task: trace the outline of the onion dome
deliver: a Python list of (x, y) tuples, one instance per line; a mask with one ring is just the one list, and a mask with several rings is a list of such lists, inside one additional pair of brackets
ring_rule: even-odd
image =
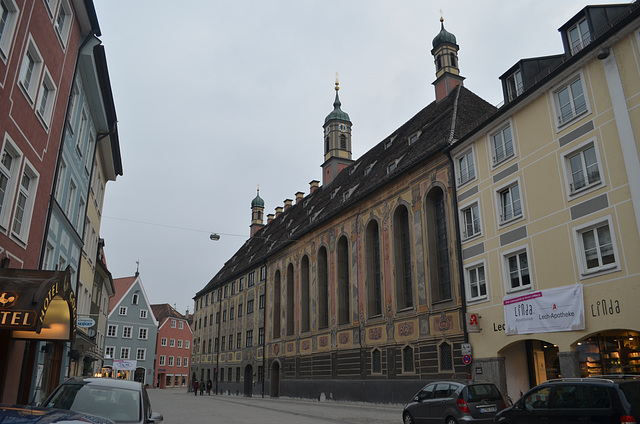
[(339, 120), (347, 122), (351, 122), (348, 114), (340, 109), (341, 103), (339, 99), (338, 93), (339, 89), (339, 84), (337, 80), (335, 84), (336, 96), (333, 105), (334, 109), (325, 119), (325, 124), (332, 120)]
[(251, 205), (252, 209), (254, 207), (259, 207), (264, 208), (265, 202), (264, 204), (264, 200), (259, 196), (259, 190), (258, 188), (256, 197), (252, 200)]
[(438, 35), (434, 38), (432, 42), (432, 46), (434, 49), (440, 45), (446, 43), (457, 45), (455, 35), (449, 32), (444, 29), (444, 18), (440, 17), (441, 26), (441, 30)]

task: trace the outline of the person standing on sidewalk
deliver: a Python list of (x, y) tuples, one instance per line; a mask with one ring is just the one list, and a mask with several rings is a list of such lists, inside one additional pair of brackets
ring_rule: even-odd
[(210, 395), (211, 393), (212, 386), (212, 382), (210, 378), (207, 382), (207, 395)]
[(198, 379), (194, 379), (193, 385), (194, 395), (197, 396), (198, 392), (198, 388), (199, 384), (197, 380)]

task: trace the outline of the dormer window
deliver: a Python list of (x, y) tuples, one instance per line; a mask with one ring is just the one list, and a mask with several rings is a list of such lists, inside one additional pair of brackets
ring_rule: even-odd
[(417, 132), (413, 134), (409, 137), (409, 144), (412, 144), (417, 141), (420, 135), (420, 132)]
[(523, 84), (522, 75), (519, 69), (507, 78), (506, 82), (507, 86), (507, 93), (509, 101), (513, 100), (523, 92)]
[(393, 162), (389, 164), (387, 170), (389, 174), (396, 170), (397, 166), (397, 161), (393, 161)]
[(586, 18), (584, 18), (575, 25), (570, 28), (567, 32), (572, 54), (575, 54), (581, 50), (591, 42), (591, 36)]
[(393, 140), (388, 140), (385, 144), (385, 150), (390, 148), (392, 146), (393, 142)]

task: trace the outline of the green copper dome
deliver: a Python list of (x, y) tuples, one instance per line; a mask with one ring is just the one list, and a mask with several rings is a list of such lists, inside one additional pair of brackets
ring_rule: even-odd
[(259, 195), (259, 189), (258, 192), (255, 198), (252, 200), (251, 207), (260, 207), (264, 208), (264, 201)]
[(336, 84), (336, 95), (334, 103), (333, 102), (334, 109), (325, 119), (325, 124), (332, 120), (340, 120), (348, 122), (351, 122), (349, 116), (346, 112), (342, 111), (340, 107), (341, 105), (338, 94), (338, 88)]
[(441, 44), (445, 43), (456, 44), (456, 39), (455, 35), (449, 32), (444, 29), (444, 20), (445, 19), (441, 18), (441, 30), (437, 36), (433, 39), (432, 44), (433, 48), (435, 48)]

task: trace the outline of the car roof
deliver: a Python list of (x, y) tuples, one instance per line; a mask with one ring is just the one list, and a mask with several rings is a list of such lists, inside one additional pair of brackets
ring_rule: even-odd
[(78, 384), (90, 386), (116, 388), (126, 389), (133, 390), (141, 390), (142, 386), (140, 382), (128, 380), (118, 379), (103, 377), (71, 377), (63, 383), (66, 384)]
[(81, 424), (85, 424), (89, 422), (96, 424), (113, 424), (113, 421), (102, 417), (66, 410), (38, 407), (33, 407), (22, 405), (4, 405), (0, 404), (0, 421), (4, 422), (5, 418), (10, 419), (12, 423), (19, 423), (23, 424), (30, 423), (40, 423), (44, 422), (48, 423)]
[(553, 379), (545, 381), (540, 385), (552, 385), (566, 383), (591, 384), (608, 385), (621, 383), (626, 382), (636, 382), (640, 383), (640, 376), (609, 375), (605, 376), (594, 376), (583, 378), (565, 378)]

